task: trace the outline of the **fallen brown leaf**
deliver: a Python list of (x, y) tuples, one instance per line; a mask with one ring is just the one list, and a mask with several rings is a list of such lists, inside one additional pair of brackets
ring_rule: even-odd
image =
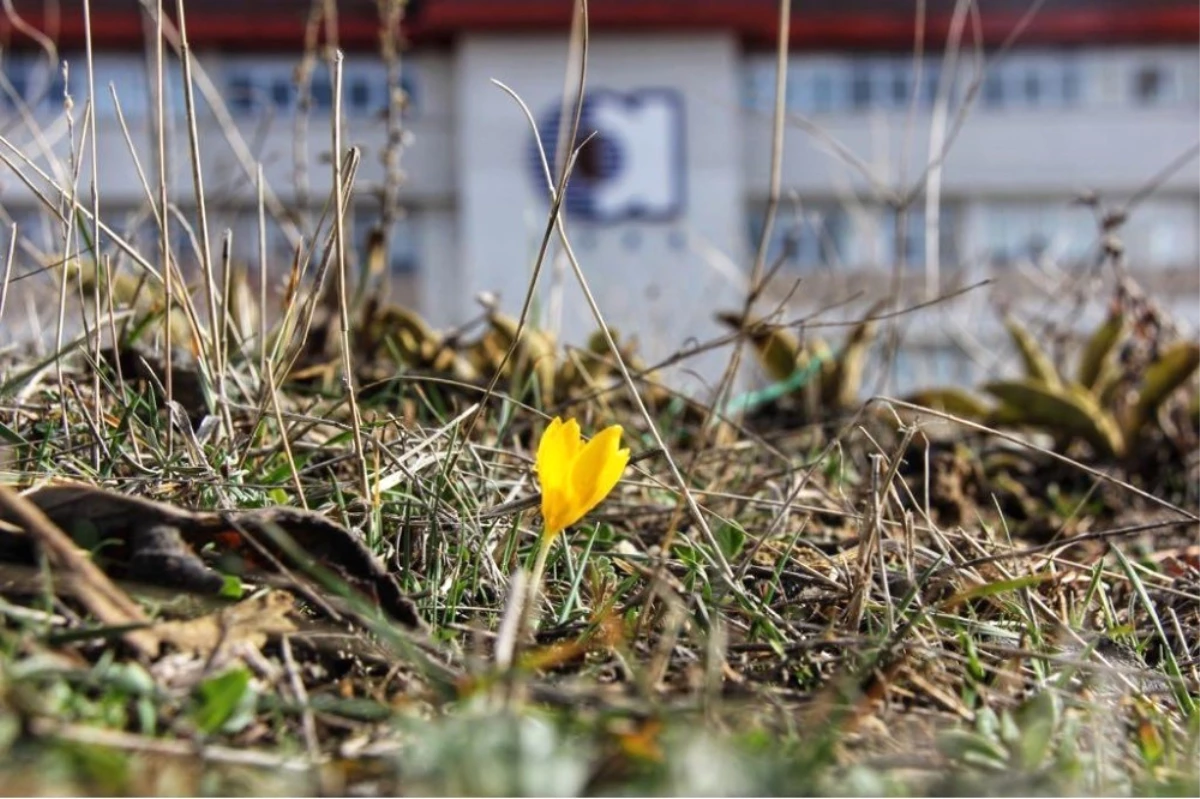
[[(53, 569), (72, 580), (82, 603), (103, 623), (120, 626), (146, 624), (148, 620), (139, 607), (104, 574), (73, 541), (33, 503), (7, 486), (0, 485), (0, 510), (7, 519), (20, 526), (46, 557)], [(158, 654), (159, 640), (149, 629), (131, 629), (121, 635), (127, 643), (144, 655), (152, 657)]]
[(212, 613), (190, 620), (165, 622), (155, 625), (152, 629), (163, 642), (171, 644), (184, 651), (194, 653), (207, 658), (215, 654), (218, 649), (248, 644), (260, 649), (269, 637), (296, 631), (297, 627), (288, 616), (294, 609), (294, 598), (286, 591), (272, 590), (263, 595), (250, 598)]
[[(299, 577), (318, 564), (377, 604), (385, 613), (409, 628), (424, 629), (425, 625), (395, 579), (356, 534), (318, 514), (288, 507), (206, 512), (188, 510), (158, 501), (125, 495), (82, 484), (66, 483), (46, 486), (28, 494), (25, 501), (76, 540), (91, 539), (91, 546), (108, 543), (101, 555), (104, 567), (115, 576), (201, 593), (218, 594), (224, 585), (224, 579), (195, 553), (210, 544), (223, 553), (232, 550), (242, 556), (248, 571), (295, 571)], [(23, 518), (0, 506), (0, 560), (32, 563), (33, 551), (31, 538), (10, 528), (29, 529)], [(275, 541), (280, 530), (294, 542), (299, 553), (295, 558)]]

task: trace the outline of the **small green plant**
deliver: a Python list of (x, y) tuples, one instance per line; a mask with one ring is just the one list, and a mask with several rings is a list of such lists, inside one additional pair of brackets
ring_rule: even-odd
[(1150, 443), (1149, 432), (1168, 400), (1187, 383), (1200, 365), (1200, 344), (1182, 340), (1163, 346), (1141, 371), (1121, 368), (1116, 354), (1132, 333), (1123, 313), (1115, 309), (1086, 341), (1073, 372), (1059, 368), (1026, 328), (1010, 316), (1004, 323), (1022, 361), (1024, 377), (989, 382), (981, 387), (997, 401), (993, 406), (960, 389), (932, 389), (915, 394), (912, 401), (996, 426), (1040, 429), (1054, 436), (1057, 449), (1063, 450), (1079, 439), (1087, 442), (1101, 457), (1125, 457), (1144, 450)]
[[(375, 297), (367, 297), (353, 323), (354, 349), (363, 364), (383, 363), (465, 383), (484, 384), (497, 372), (504, 386), (519, 393), (529, 391), (537, 402), (545, 406), (560, 400), (590, 394), (618, 382), (620, 377), (605, 336), (598, 330), (590, 336), (584, 348), (561, 347), (551, 333), (527, 324), (522, 330), (518, 320), (501, 312), (485, 297), (484, 313), (474, 324), (482, 324), (482, 331), (470, 338), (466, 335), (471, 324), (447, 333), (437, 331), (417, 312), (399, 305), (383, 305)], [(615, 330), (610, 331), (627, 368), (641, 378), (642, 397), (653, 407), (660, 407), (671, 399), (656, 370), (649, 367), (637, 352), (636, 336), (625, 342)], [(324, 367), (334, 363), (322, 354), (318, 359)], [(321, 373), (330, 380), (333, 372), (326, 370)]]
[(868, 311), (866, 318), (851, 329), (840, 350), (835, 353), (826, 341), (818, 337), (803, 341), (788, 329), (767, 324), (762, 320), (747, 319), (737, 312), (722, 312), (717, 315), (718, 321), (746, 335), (766, 375), (773, 381), (770, 386), (734, 399), (727, 411), (751, 411), (786, 398), (796, 399), (806, 419), (819, 419), (842, 412), (854, 406), (860, 394), (868, 354), (877, 332), (873, 317), (882, 305), (877, 304)]
[(1028, 775), (1045, 768), (1064, 765), (1060, 761), (1065, 751), (1059, 751), (1056, 742), (1063, 730), (1060, 708), (1054, 696), (1049, 691), (1040, 691), (1013, 711), (1004, 709), (997, 713), (987, 706), (976, 714), (974, 729), (957, 729), (944, 732), (938, 737), (938, 749), (950, 760), (964, 766), (999, 772), (1011, 770)]

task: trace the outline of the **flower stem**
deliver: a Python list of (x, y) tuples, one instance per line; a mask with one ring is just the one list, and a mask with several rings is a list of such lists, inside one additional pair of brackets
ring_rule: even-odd
[(549, 552), (555, 537), (542, 534), (539, 548), (528, 586), (523, 620), (520, 628), (522, 633), (533, 634), (533, 625), (536, 620), (535, 610), (538, 603), (545, 569)]

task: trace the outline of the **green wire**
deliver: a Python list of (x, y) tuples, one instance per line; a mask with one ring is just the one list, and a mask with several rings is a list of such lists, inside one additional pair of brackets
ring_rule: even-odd
[(816, 354), (804, 366), (798, 367), (785, 379), (763, 388), (745, 393), (730, 399), (722, 414), (727, 415), (754, 411), (802, 388), (819, 372), (823, 363), (834, 358), (829, 354)]

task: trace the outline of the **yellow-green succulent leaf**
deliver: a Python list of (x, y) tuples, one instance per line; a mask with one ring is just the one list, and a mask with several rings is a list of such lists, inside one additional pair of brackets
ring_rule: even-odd
[(801, 344), (794, 332), (784, 328), (772, 327), (759, 320), (744, 320), (738, 312), (723, 312), (716, 315), (718, 320), (732, 329), (745, 332), (755, 352), (757, 359), (769, 378), (774, 381), (782, 381), (792, 374), (796, 367), (801, 354)]
[(1100, 379), (1111, 365), (1113, 353), (1125, 330), (1125, 318), (1119, 311), (1111, 313), (1089, 338), (1080, 359), (1076, 382), (1089, 389), (1095, 390)]
[[(870, 347), (873, 342), (877, 325), (869, 318), (855, 325), (847, 338), (844, 346), (835, 364), (828, 391), (828, 406), (833, 409), (842, 409), (850, 407), (858, 400)], [(868, 310), (868, 317), (874, 316), (881, 307), (882, 303), (877, 303)]]
[(912, 395), (906, 400), (911, 403), (936, 410), (940, 410), (961, 418), (976, 420), (986, 418), (992, 409), (985, 401), (964, 389), (953, 387), (925, 389)]
[(1190, 378), (1200, 365), (1200, 345), (1193, 341), (1179, 341), (1162, 351), (1159, 358), (1147, 368), (1143, 376), (1142, 385), (1133, 409), (1126, 432), (1132, 437), (1137, 435), (1143, 426), (1156, 416), (1163, 403)]
[(1063, 381), (1053, 361), (1029, 331), (1012, 317), (1006, 317), (1004, 323), (1021, 357), (1026, 376), (1031, 379), (1040, 381), (1051, 386), (1060, 386)]
[(1102, 456), (1121, 455), (1125, 450), (1125, 440), (1121, 430), (1113, 416), (1102, 409), (1087, 390), (1076, 384), (1069, 387), (1054, 387), (1037, 380), (1028, 378), (1020, 380), (998, 381), (986, 384), (983, 389), (1000, 400), (1001, 404), (989, 417), (993, 424), (1016, 425), (1034, 427), (1056, 436), (1082, 437)]

